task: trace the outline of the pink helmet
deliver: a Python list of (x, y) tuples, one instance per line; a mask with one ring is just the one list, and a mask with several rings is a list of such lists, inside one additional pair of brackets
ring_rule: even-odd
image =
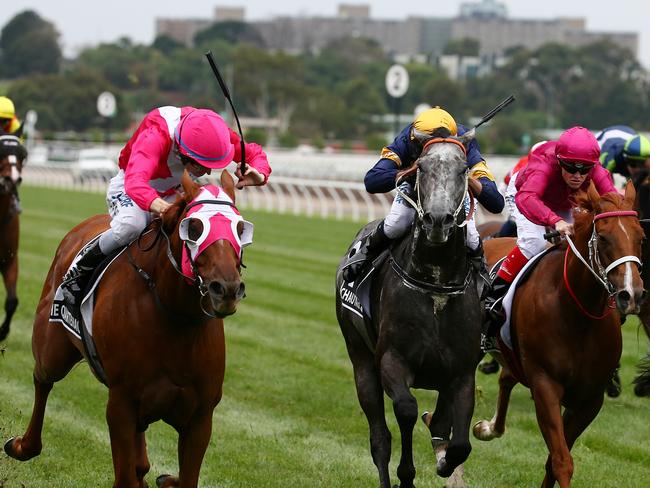
[(587, 128), (576, 126), (565, 130), (560, 136), (557, 142), (555, 150), (555, 154), (558, 160), (569, 162), (581, 163), (589, 165), (594, 165), (599, 163), (600, 149), (595, 137)]
[(230, 140), (230, 131), (224, 120), (213, 111), (205, 109), (196, 109), (187, 114), (180, 122), (174, 131), (174, 137), (180, 153), (193, 159), (203, 166), (213, 169), (220, 169), (226, 167), (233, 159), (235, 149)]

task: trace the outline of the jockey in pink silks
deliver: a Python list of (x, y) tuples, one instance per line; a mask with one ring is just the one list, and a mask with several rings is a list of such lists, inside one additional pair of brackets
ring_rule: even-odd
[(488, 336), (495, 334), (502, 317), (499, 304), (513, 280), (529, 260), (546, 248), (547, 242), (544, 237), (547, 227), (553, 228), (562, 235), (571, 235), (573, 230), (571, 211), (574, 204), (573, 198), (577, 192), (587, 190), (592, 181), (600, 195), (616, 190), (609, 172), (599, 164), (600, 149), (594, 135), (586, 128), (575, 126), (563, 132), (557, 141), (550, 141), (541, 145), (531, 152), (527, 166), (516, 175), (515, 185), (510, 185), (515, 204), (512, 209), (517, 227), (517, 244), (502, 263), (494, 281), (486, 302), (492, 316)]
[[(233, 161), (241, 162), (241, 149), (239, 136), (231, 130), (220, 116), (211, 110), (194, 108), (165, 106), (149, 112), (121, 151), (119, 158), (119, 172), (111, 179), (107, 192), (107, 203), (111, 219), (110, 228), (83, 250), (80, 258), (64, 277), (62, 286), (66, 302), (72, 307), (78, 307), (79, 294), (85, 287), (95, 267), (112, 251), (128, 244), (138, 237), (155, 215), (163, 215), (176, 198), (184, 171), (196, 178), (210, 173), (214, 169), (222, 169)], [(259, 144), (249, 143), (245, 145), (246, 171), (243, 175), (239, 166), (235, 173), (238, 178), (237, 187), (265, 185), (271, 172), (266, 155)]]

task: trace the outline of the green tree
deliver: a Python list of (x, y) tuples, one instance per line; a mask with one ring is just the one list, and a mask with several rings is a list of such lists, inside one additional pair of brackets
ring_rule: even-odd
[(209, 27), (198, 32), (194, 38), (194, 45), (198, 47), (203, 46), (207, 46), (216, 41), (224, 41), (231, 44), (247, 43), (259, 48), (265, 48), (265, 43), (261, 35), (252, 24), (239, 21), (224, 21), (214, 23)]
[(10, 78), (15, 78), (35, 73), (55, 73), (59, 71), (62, 58), (62, 53), (58, 41), (59, 35), (53, 24), (43, 19), (34, 11), (28, 10), (18, 14), (9, 21), (0, 33), (0, 49), (2, 53), (2, 74)]
[(182, 43), (171, 37), (167, 35), (161, 35), (156, 37), (151, 46), (167, 56), (172, 54), (175, 50), (183, 48), (184, 46)]
[(480, 41), (474, 38), (463, 38), (461, 39), (453, 40), (449, 41), (443, 50), (444, 54), (453, 54), (461, 56), (478, 56), (480, 49)]

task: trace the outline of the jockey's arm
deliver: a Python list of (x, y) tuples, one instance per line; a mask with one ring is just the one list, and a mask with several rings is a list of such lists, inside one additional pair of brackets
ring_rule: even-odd
[(470, 167), (470, 178), (469, 185), (480, 204), (491, 213), (498, 214), (503, 210), (505, 203), (503, 196), (499, 191), (494, 177), (484, 161), (482, 161)]
[[(245, 158), (247, 166), (245, 176), (241, 172), (241, 166), (239, 165), (236, 171), (236, 175), (239, 179), (237, 187), (241, 189), (245, 186), (260, 186), (266, 184), (272, 171), (268, 161), (268, 157), (260, 145), (255, 143), (245, 143)], [(242, 159), (240, 137), (230, 128), (230, 140), (234, 147), (235, 151), (233, 158), (235, 162), (241, 163)]]
[(395, 188), (398, 169), (397, 165), (392, 159), (382, 158), (365, 174), (364, 182), (366, 189), (369, 193), (386, 193), (391, 191)]

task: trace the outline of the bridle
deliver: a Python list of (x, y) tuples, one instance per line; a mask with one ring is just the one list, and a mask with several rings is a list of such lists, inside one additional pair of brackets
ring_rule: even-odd
[[(407, 202), (414, 208), (420, 219), (425, 215), (421, 203), (419, 184), (420, 171), (419, 160), (414, 163), (413, 169), (406, 172), (396, 180), (396, 192)], [(474, 197), (471, 191), (469, 194), (470, 198), (470, 210), (462, 223), (457, 224), (457, 217), (465, 205), (465, 196), (468, 192), (469, 184), (469, 176), (467, 171), (465, 172), (463, 197), (453, 214), (453, 218), (454, 222), (457, 227), (462, 227), (466, 226), (472, 216), (475, 206)], [(416, 177), (414, 188), (416, 196), (416, 200), (414, 200), (407, 194), (399, 188), (401, 181), (406, 177), (411, 175), (414, 170)], [(439, 143), (451, 143), (456, 145), (462, 149), (463, 153), (466, 158), (466, 149), (460, 141), (452, 138), (433, 138), (426, 143), (422, 150), (422, 155), (432, 144)]]
[[(621, 264), (628, 262), (635, 262), (641, 269), (642, 265), (640, 260), (637, 256), (631, 255), (624, 256), (615, 260), (606, 267), (603, 267), (598, 250), (598, 233), (596, 227), (596, 221), (607, 218), (620, 217), (633, 217), (638, 218), (638, 212), (631, 210), (620, 210), (618, 211), (604, 212), (596, 215), (593, 220), (592, 225), (592, 233), (587, 243), (589, 252), (589, 263), (585, 260), (569, 236), (565, 236), (568, 245), (564, 261), (564, 282), (570, 295), (583, 313), (593, 319), (600, 319), (608, 315), (613, 307), (613, 298), (616, 293), (615, 287), (608, 278), (608, 273)], [(567, 261), (569, 249), (575, 254), (577, 258), (581, 261), (604, 288), (608, 295), (608, 304), (609, 310), (600, 316), (594, 316), (588, 312), (580, 302), (569, 284), (567, 270)]]
[[(155, 246), (162, 235), (166, 241), (166, 254), (169, 261), (178, 274), (195, 285), (200, 295), (199, 303), (201, 309), (204, 314), (211, 318), (223, 318), (222, 314), (212, 313), (207, 310), (204, 305), (204, 299), (209, 295), (209, 289), (199, 272), (195, 262), (192, 258), (187, 240), (182, 240), (185, 247), (192, 271), (193, 275), (192, 277), (185, 275), (173, 254), (171, 247), (171, 241), (169, 236), (165, 230), (161, 218), (156, 218), (141, 233), (136, 242), (140, 251), (147, 252)], [(127, 255), (130, 263), (147, 284), (148, 288), (152, 291), (157, 307), (167, 313), (171, 313), (161, 301), (156, 289), (156, 284), (149, 274), (136, 264), (129, 251), (130, 245), (127, 249)], [(184, 210), (184, 216), (192, 208), (196, 206), (205, 204), (218, 205), (226, 205), (236, 209), (235, 204), (226, 200), (210, 199), (208, 200), (199, 200), (189, 203)], [(140, 244), (142, 238), (151, 232), (156, 232), (153, 242), (149, 246), (143, 247)], [(151, 227), (154, 222), (160, 223), (156, 231)], [(240, 266), (245, 267), (240, 259)]]
[[(398, 263), (391, 251), (390, 264), (395, 273), (401, 278), (404, 285), (411, 289), (425, 294), (455, 296), (462, 295), (471, 281), (472, 273), (471, 267), (468, 268), (462, 283), (458, 284), (435, 283), (415, 278), (409, 274), (405, 268)], [(417, 160), (413, 167), (402, 174), (396, 181), (396, 192), (415, 209), (421, 222), (424, 215), (424, 210), (421, 205), (419, 180), (420, 170), (419, 163)], [(460, 203), (453, 214), (454, 225), (459, 228), (465, 227), (472, 217), (475, 205), (473, 193), (469, 192), (470, 200), (470, 209), (464, 221), (457, 224), (457, 217), (464, 208), (469, 186), (469, 174), (465, 170), (464, 187)], [(399, 188), (400, 182), (405, 178), (409, 176), (416, 172), (415, 190), (416, 196), (415, 201)], [(433, 138), (423, 146), (422, 154), (432, 144), (445, 142), (452, 143), (460, 147), (466, 156), (466, 149), (460, 141), (450, 138)]]

